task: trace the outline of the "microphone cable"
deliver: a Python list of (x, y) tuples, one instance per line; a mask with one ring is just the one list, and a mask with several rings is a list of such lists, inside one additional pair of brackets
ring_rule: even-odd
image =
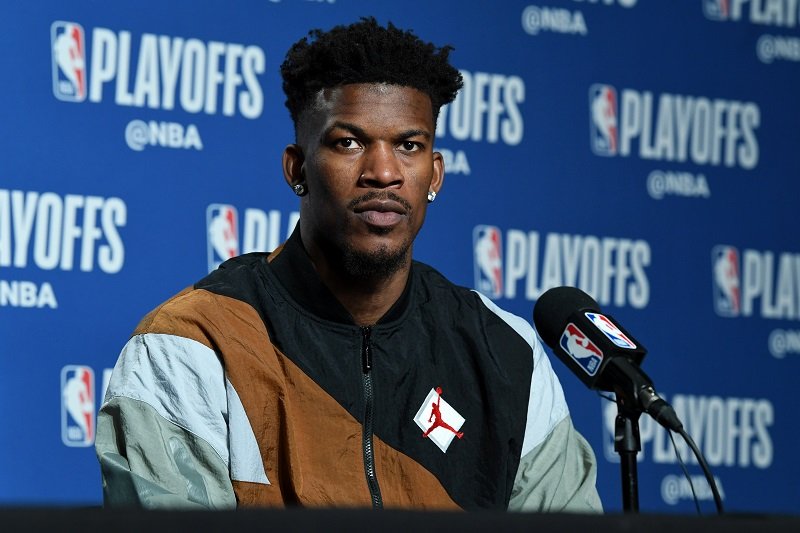
[[(685, 430), (682, 424), (678, 421), (678, 425), (675, 430), (684, 440), (690, 448), (695, 456), (707, 481), (712, 494), (718, 515), (724, 514), (723, 503), (714, 477), (702, 453), (692, 438)], [(656, 420), (667, 432), (672, 444), (677, 459), (685, 477), (688, 481), (698, 515), (702, 514), (700, 508), (699, 500), (697, 496), (693, 482), (686, 466), (679, 451), (673, 435), (673, 430), (667, 427), (657, 419)], [(616, 399), (608, 395), (603, 394), (598, 391), (598, 395), (605, 400), (616, 403)]]

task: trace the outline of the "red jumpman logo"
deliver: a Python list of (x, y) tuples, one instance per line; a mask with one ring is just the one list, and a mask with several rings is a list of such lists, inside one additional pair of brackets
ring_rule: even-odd
[(440, 405), (442, 388), (437, 386), (436, 391), (438, 397), (436, 402), (432, 404), (432, 411), (428, 421), (429, 422), (433, 421), (433, 424), (423, 433), (422, 437), (425, 438), (437, 427), (441, 427), (454, 433), (457, 438), (461, 439), (463, 436), (463, 432), (458, 432), (448, 424), (442, 420)]

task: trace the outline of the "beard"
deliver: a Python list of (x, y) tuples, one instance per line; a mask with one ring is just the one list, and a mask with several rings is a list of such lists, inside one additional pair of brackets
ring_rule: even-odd
[(348, 243), (341, 248), (340, 264), (343, 272), (347, 275), (356, 279), (381, 280), (389, 277), (398, 271), (407, 263), (407, 259), (410, 252), (411, 242), (406, 242), (394, 250), (386, 246), (381, 246), (373, 250), (366, 251), (353, 249)]

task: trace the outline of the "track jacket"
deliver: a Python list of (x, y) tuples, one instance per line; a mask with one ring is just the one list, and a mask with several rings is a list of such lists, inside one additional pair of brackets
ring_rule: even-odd
[(600, 511), (594, 457), (586, 441), (573, 429), (561, 388), (529, 323), (503, 311), (478, 293), (454, 285), (430, 267), (414, 261), (405, 291), (393, 308), (375, 325), (360, 328), (320, 281), (301, 243), (298, 231), (273, 254), (252, 253), (228, 261), (204, 279), (165, 302), (142, 321), (118, 358), (99, 417), (96, 447), (102, 470), (106, 505), (227, 508), (239, 506), (364, 506), (394, 508)]

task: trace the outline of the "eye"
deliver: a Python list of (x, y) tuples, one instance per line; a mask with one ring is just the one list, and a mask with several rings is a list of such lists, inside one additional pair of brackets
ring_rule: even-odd
[(353, 138), (340, 138), (335, 141), (334, 144), (337, 148), (348, 150), (353, 150), (359, 148), (360, 146), (357, 140)]
[(414, 152), (422, 150), (422, 146), (420, 143), (412, 141), (403, 141), (400, 145), (401, 150), (407, 152)]

